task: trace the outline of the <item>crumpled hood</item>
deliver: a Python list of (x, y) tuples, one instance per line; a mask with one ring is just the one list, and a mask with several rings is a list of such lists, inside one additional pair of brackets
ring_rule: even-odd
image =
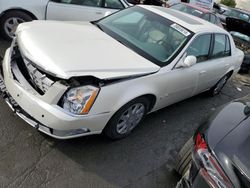
[(47, 21), (34, 21), (28, 23), (20, 24), (16, 32), (18, 45), (24, 56), (46, 72), (54, 75), (60, 78), (66, 79), (78, 76), (93, 76), (102, 79), (122, 77), (152, 73), (158, 71), (160, 67), (147, 60), (111, 37), (89, 22), (69, 22)]

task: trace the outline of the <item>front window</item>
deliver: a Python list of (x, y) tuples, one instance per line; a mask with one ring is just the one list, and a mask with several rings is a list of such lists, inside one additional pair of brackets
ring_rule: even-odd
[(198, 36), (192, 43), (188, 49), (187, 52), (188, 57), (190, 55), (196, 56), (198, 64), (200, 62), (207, 61), (209, 57), (209, 53), (211, 42), (211, 34), (206, 34), (204, 35)]
[(203, 14), (203, 12), (190, 6), (183, 4), (177, 4), (172, 6), (169, 8), (173, 9), (186, 13), (199, 17), (201, 17)]
[(143, 8), (139, 7), (132, 7), (119, 12), (108, 17), (103, 19), (96, 23), (101, 29), (109, 35), (137, 53), (150, 60), (160, 66), (164, 66), (170, 63), (171, 58), (175, 57), (177, 53), (186, 43), (189, 39), (191, 37), (192, 33), (183, 27), (165, 18)]

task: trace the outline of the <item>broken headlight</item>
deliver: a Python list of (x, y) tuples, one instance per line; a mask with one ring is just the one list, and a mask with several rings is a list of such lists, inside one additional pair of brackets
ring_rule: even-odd
[(94, 102), (99, 91), (99, 89), (98, 88), (93, 86), (88, 85), (86, 86), (78, 87), (70, 89), (65, 95), (63, 98), (63, 108), (71, 113), (78, 115), (83, 115), (88, 113), (92, 106)]

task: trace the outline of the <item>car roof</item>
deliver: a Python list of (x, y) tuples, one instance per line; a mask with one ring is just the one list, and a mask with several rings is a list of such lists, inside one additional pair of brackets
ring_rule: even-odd
[(179, 4), (183, 4), (187, 6), (191, 7), (200, 11), (204, 13), (211, 13), (213, 12), (207, 9), (196, 6), (192, 4), (186, 3), (177, 3)]
[(216, 25), (202, 19), (186, 13), (183, 13), (177, 10), (171, 9), (165, 7), (146, 5), (139, 5), (139, 6), (157, 14), (170, 20), (186, 28), (195, 33), (212, 31), (214, 32), (223, 33), (227, 34), (227, 31), (221, 28)]

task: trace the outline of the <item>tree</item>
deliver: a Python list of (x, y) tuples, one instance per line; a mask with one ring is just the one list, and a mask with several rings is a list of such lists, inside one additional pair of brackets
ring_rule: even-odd
[(236, 4), (235, 0), (221, 0), (221, 2), (220, 3), (230, 7), (234, 7), (233, 8), (237, 5)]

